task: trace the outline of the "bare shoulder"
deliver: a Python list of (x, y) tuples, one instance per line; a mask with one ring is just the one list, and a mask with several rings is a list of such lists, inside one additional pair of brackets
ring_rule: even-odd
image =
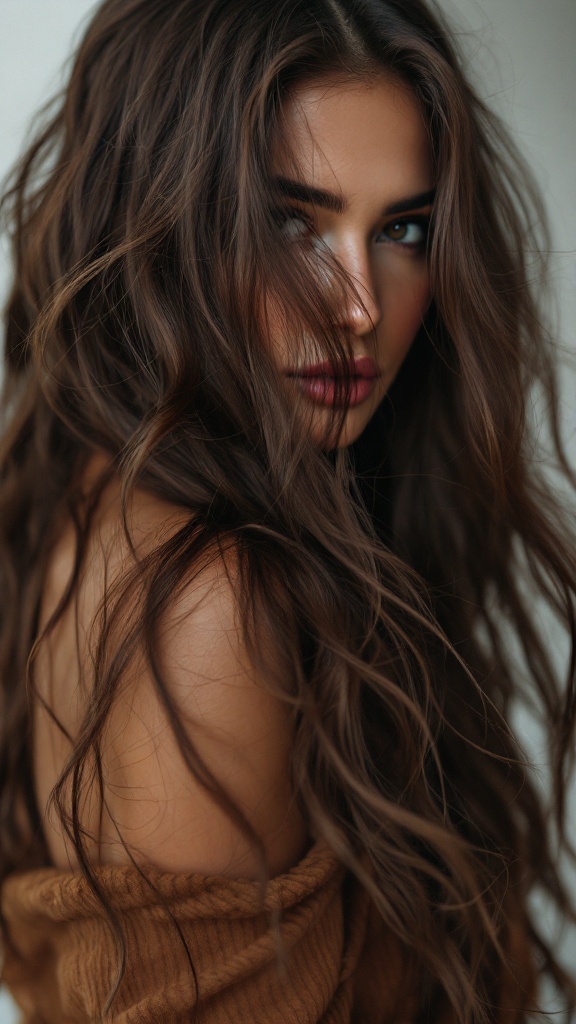
[[(241, 635), (234, 552), (214, 552), (163, 612), (155, 640), (156, 663), (184, 732), (196, 752), (265, 842), (271, 875), (285, 871), (302, 857), (311, 842), (290, 786), (292, 723), (289, 707), (269, 690), (250, 663)], [(86, 802), (87, 825), (97, 836), (95, 856), (101, 863), (151, 863), (164, 870), (257, 878), (260, 864), (252, 845), (191, 772), (183, 756), (158, 685), (143, 652), (134, 661), (110, 713), (103, 738), (104, 814)], [(130, 567), (131, 553), (123, 535), (118, 497), (111, 489), (105, 496), (84, 574), (74, 604), (62, 618), (43, 656), (50, 684), (46, 696), (66, 718), (66, 726), (73, 736), (83, 711), (79, 676), (90, 631), (105, 589)], [(168, 538), (184, 521), (178, 511), (146, 493), (136, 494), (130, 510), (131, 530), (140, 554)], [(35, 716), (35, 764), (40, 803), (45, 805), (69, 751), (40, 707)], [(71, 556), (71, 539), (64, 534), (56, 549), (47, 582), (43, 614), (47, 617), (65, 582)], [(46, 826), (54, 861), (64, 867), (73, 860), (52, 814)]]

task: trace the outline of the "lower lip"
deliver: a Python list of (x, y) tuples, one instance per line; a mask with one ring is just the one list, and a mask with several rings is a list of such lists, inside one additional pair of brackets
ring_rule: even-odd
[(294, 378), (302, 392), (310, 399), (318, 404), (330, 406), (351, 407), (357, 406), (367, 400), (373, 392), (377, 377), (353, 377), (350, 381), (348, 396), (341, 385), (338, 389), (335, 378), (328, 376), (301, 376), (295, 375)]

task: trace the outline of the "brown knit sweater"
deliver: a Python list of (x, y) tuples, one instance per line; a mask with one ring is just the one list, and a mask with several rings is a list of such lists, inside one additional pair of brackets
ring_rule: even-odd
[[(185, 1024), (397, 1024), (412, 1024), (423, 1019), (416, 1010), (423, 992), (396, 947), (387, 939), (366, 892), (340, 862), (322, 839), (318, 839), (296, 866), (269, 881), (263, 910), (259, 910), (257, 882), (196, 874), (172, 874), (147, 870), (145, 878), (134, 866), (114, 866), (95, 869), (100, 889), (122, 923), (126, 944), (126, 969), (109, 1014), (103, 1013), (118, 971), (118, 951), (106, 914), (81, 874), (48, 868), (11, 875), (3, 885), (0, 902), (9, 940), (5, 945), (2, 977), (23, 1011), (23, 1024)], [(519, 983), (504, 979), (498, 1024), (515, 1024), (523, 1019)], [(279, 910), (280, 931), (288, 954), (287, 970), (279, 969), (269, 910)], [(453, 1018), (439, 1007), (425, 1017), (426, 1024), (448, 1024)], [(517, 944), (516, 963), (520, 966), (527, 947)], [(194, 966), (198, 984), (196, 989), (190, 959)]]
[[(377, 1014), (362, 1006), (362, 996), (354, 996), (354, 980), (366, 937), (369, 913), (367, 896), (322, 840), (317, 840), (297, 866), (269, 881), (263, 912), (258, 911), (258, 883), (215, 876), (146, 872), (146, 880), (134, 866), (99, 867), (96, 872), (101, 890), (122, 921), (126, 942), (126, 971), (108, 1017), (102, 1013), (116, 977), (119, 954), (104, 911), (81, 874), (48, 868), (10, 876), (2, 888), (2, 910), (11, 940), (4, 952), (3, 978), (23, 1011), (25, 1024), (83, 1024), (104, 1020), (120, 1024), (178, 1024), (192, 1021), (202, 1024), (378, 1024), (389, 1019), (399, 979), (395, 969), (389, 994), (380, 989)], [(275, 955), (275, 940), (267, 910), (280, 910), (280, 931), (289, 954), (287, 972), (280, 971)], [(412, 1014), (407, 1011), (393, 1020), (410, 1021)], [(194, 964), (198, 982), (197, 992), (188, 956)], [(384, 963), (380, 982), (387, 977)]]

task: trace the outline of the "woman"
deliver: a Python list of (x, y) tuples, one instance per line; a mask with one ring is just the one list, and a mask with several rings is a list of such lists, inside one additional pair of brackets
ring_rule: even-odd
[[(2, 897), (6, 979), (30, 1021), (197, 1021), (522, 1022), (539, 1010), (538, 979), (550, 975), (570, 1012), (576, 989), (541, 933), (527, 897), (539, 885), (570, 920), (576, 916), (557, 872), (548, 813), (509, 723), (513, 704), (529, 685), (545, 714), (554, 761), (554, 824), (563, 839), (564, 786), (574, 732), (574, 686), (556, 680), (532, 607), (534, 592), (545, 598), (573, 635), (576, 568), (572, 535), (534, 459), (526, 405), (534, 384), (546, 388), (560, 467), (575, 482), (560, 445), (553, 365), (528, 285), (523, 256), (537, 199), (512, 147), (466, 83), (444, 28), (420, 0), (312, 0), (304, 5), (266, 0), (105, 0), (85, 34), (62, 105), (20, 165), (7, 200), (14, 238), (15, 280), (7, 311), (5, 425), (1, 459)], [(512, 634), (525, 655), (525, 679), (508, 650)]]

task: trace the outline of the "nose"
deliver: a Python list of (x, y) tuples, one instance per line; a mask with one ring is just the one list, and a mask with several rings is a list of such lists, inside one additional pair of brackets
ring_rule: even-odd
[(353, 247), (339, 254), (341, 264), (350, 280), (350, 284), (346, 287), (346, 295), (340, 323), (356, 336), (361, 336), (369, 333), (377, 327), (382, 317), (381, 301), (376, 287), (368, 254), (363, 247)]

